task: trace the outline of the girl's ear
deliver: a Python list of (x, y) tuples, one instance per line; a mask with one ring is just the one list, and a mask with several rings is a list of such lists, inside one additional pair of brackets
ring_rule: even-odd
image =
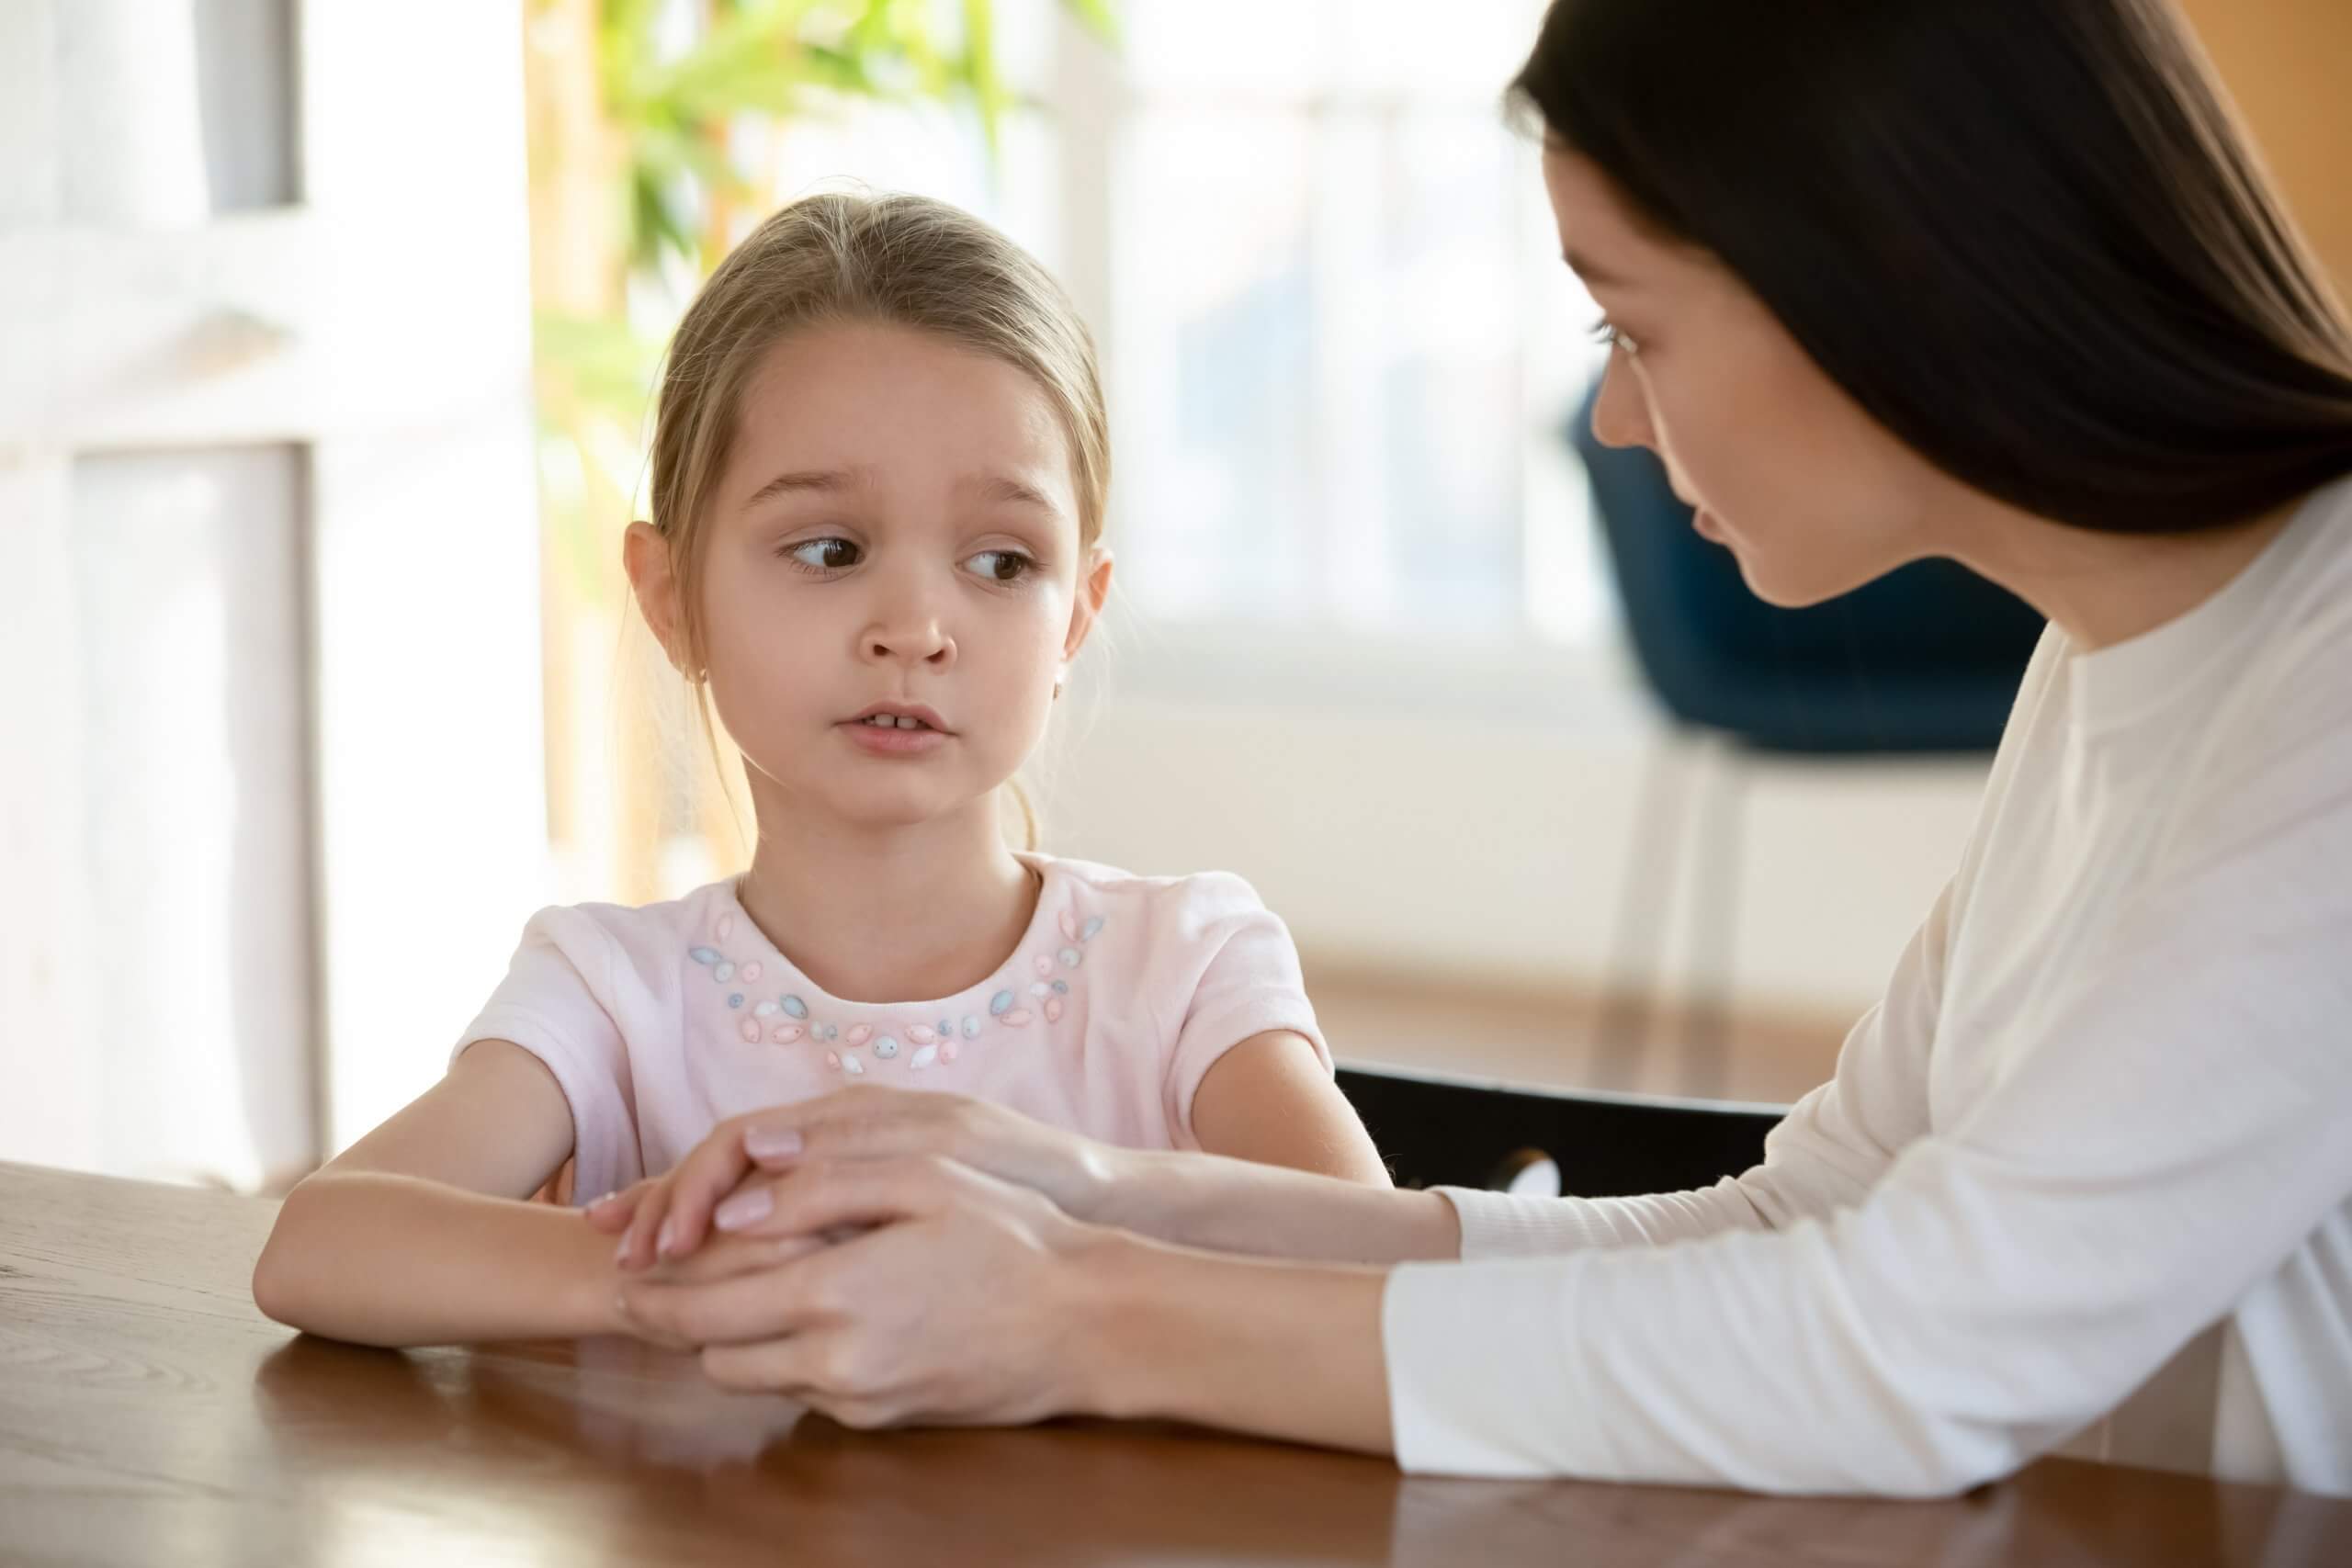
[(1076, 601), (1064, 647), (1063, 659), (1065, 663), (1074, 660), (1091, 633), (1104, 605), (1113, 579), (1114, 560), (1110, 551), (1099, 546), (1093, 549), (1077, 586)]
[(649, 523), (631, 522), (624, 536), (624, 565), (641, 614), (674, 668), (685, 672), (685, 660), (678, 640), (679, 584), (672, 566), (668, 544)]

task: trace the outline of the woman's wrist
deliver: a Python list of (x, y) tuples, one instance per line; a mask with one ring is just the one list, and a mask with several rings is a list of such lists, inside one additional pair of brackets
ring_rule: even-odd
[(1416, 1260), (1452, 1260), (1460, 1257), (1461, 1229), (1455, 1207), (1439, 1192), (1369, 1187), (1230, 1158), (1186, 1152), (1103, 1149), (1080, 1219), (1182, 1247), (1249, 1256), (1377, 1264)]
[(1298, 1265), (1218, 1256), (1158, 1243), (1125, 1233), (1088, 1227), (1089, 1235), (1069, 1256), (1063, 1315), (1055, 1326), (1068, 1348), (1071, 1382), (1057, 1406), (1065, 1413), (1118, 1419), (1174, 1419), (1292, 1440), (1386, 1452), (1390, 1438), (1381, 1318), (1385, 1273), (1374, 1269)]
[(1069, 1414), (1119, 1419), (1143, 1418), (1157, 1413), (1162, 1402), (1152, 1384), (1155, 1357), (1137, 1352), (1155, 1332), (1148, 1322), (1155, 1306), (1155, 1275), (1164, 1274), (1169, 1249), (1125, 1229), (1091, 1224), (1069, 1257), (1060, 1329), (1061, 1342), (1070, 1348), (1073, 1383), (1063, 1403)]
[(1165, 1153), (1098, 1145), (1089, 1149), (1086, 1162), (1088, 1180), (1080, 1208), (1073, 1216), (1091, 1224), (1170, 1240), (1165, 1230), (1171, 1184), (1181, 1174)]

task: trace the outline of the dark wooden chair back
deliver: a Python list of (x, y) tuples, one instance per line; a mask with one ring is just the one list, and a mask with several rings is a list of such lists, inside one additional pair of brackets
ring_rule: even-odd
[(1759, 1163), (1765, 1136), (1783, 1112), (1765, 1107), (1562, 1093), (1404, 1074), (1385, 1069), (1345, 1067), (1339, 1074), (1339, 1085), (1363, 1118), (1400, 1187), (1458, 1186), (1502, 1190), (1544, 1158), (1557, 1168), (1560, 1192), (1585, 1197), (1625, 1196), (1702, 1187)]

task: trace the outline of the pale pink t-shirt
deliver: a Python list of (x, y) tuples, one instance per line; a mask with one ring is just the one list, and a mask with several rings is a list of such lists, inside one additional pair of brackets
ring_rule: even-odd
[(897, 1005), (842, 1002), (810, 983), (744, 913), (729, 880), (643, 908), (605, 904), (547, 908), (530, 919), (508, 972), (452, 1055), (484, 1038), (511, 1040), (546, 1063), (570, 1101), (575, 1130), (574, 1191), (582, 1201), (673, 1167), (724, 1118), (824, 1095), (850, 1083), (893, 1085), (967, 1094), (1109, 1143), (1138, 1148), (1193, 1148), (1193, 1096), (1211, 1066), (1235, 1043), (1272, 1029), (1300, 1032), (1331, 1068), (1287, 931), (1240, 878), (1224, 873), (1148, 879), (1088, 863), (1029, 855), (1044, 881), (1035, 916), (1017, 949), (989, 978), (953, 997)]

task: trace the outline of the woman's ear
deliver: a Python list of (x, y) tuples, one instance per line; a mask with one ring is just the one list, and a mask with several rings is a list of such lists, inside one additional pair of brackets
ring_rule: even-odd
[(680, 587), (672, 565), (668, 543), (649, 523), (631, 522), (624, 536), (624, 565), (640, 612), (674, 668), (685, 672), (686, 661), (678, 641)]
[(1077, 586), (1076, 599), (1062, 656), (1065, 663), (1074, 660), (1089, 637), (1105, 604), (1113, 579), (1114, 560), (1110, 551), (1099, 546), (1092, 550)]

